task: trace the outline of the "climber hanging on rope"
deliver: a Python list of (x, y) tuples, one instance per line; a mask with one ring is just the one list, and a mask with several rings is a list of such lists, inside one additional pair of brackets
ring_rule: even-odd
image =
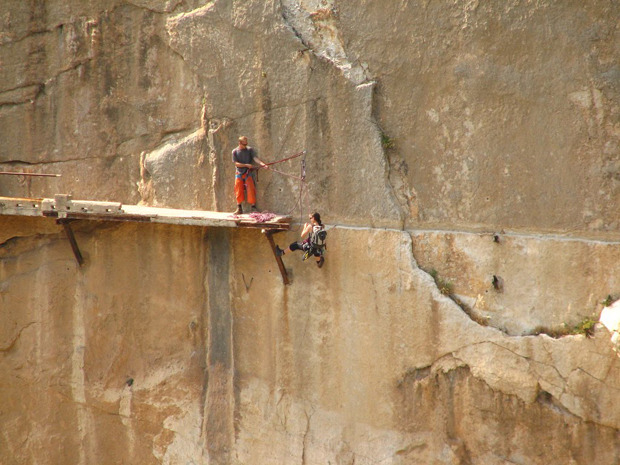
[(319, 213), (315, 212), (309, 216), (309, 222), (305, 224), (301, 234), (302, 238), (307, 235), (307, 237), (301, 241), (292, 242), (288, 248), (283, 250), (276, 246), (276, 252), (278, 256), (282, 256), (289, 252), (299, 250), (304, 251), (303, 261), (312, 255), (315, 257), (317, 266), (320, 268), (324, 265), (324, 255), (326, 247), (325, 241), (327, 234)]
[(242, 214), (242, 204), (247, 196), (247, 203), (250, 203), (252, 212), (258, 211), (256, 204), (256, 189), (253, 175), (253, 171), (256, 167), (253, 162), (256, 161), (262, 168), (269, 169), (269, 166), (261, 161), (256, 154), (256, 150), (252, 147), (248, 146), (248, 140), (246, 136), (240, 136), (238, 140), (240, 145), (232, 151), (232, 160), (236, 167), (235, 184), (234, 190), (237, 204), (237, 208), (234, 213), (235, 215)]

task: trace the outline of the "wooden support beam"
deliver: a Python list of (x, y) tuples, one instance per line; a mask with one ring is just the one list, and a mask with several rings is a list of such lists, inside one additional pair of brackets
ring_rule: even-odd
[(77, 243), (73, 232), (70, 226), (70, 220), (60, 219), (56, 223), (62, 225), (65, 232), (69, 241), (74, 255), (80, 267), (84, 264), (84, 260)]
[(280, 256), (277, 254), (276, 247), (274, 240), (272, 236), (275, 232), (280, 232), (278, 231), (267, 230), (263, 229), (262, 232), (267, 237), (280, 271), (284, 284), (286, 285), (290, 284), (290, 283), (286, 269)]

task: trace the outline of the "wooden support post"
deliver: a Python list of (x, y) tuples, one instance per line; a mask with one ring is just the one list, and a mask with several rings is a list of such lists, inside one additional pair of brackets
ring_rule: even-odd
[[(290, 283), (286, 269), (281, 258), (276, 251), (276, 246), (274, 241), (272, 235), (274, 231), (267, 230), (263, 229), (262, 231), (268, 239), (280, 271), (284, 284), (286, 285), (290, 284)], [(276, 233), (280, 231), (275, 231)]]
[(71, 220), (58, 219), (56, 223), (62, 225), (65, 232), (69, 241), (74, 255), (80, 267), (84, 264), (84, 260), (82, 255), (77, 244), (75, 237), (69, 223)]

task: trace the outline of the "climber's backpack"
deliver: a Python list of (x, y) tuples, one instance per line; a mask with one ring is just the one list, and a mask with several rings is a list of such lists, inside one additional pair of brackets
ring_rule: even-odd
[(322, 228), (317, 230), (312, 231), (310, 235), (310, 243), (311, 247), (318, 250), (322, 253), (326, 246), (325, 242), (327, 235), (327, 231)]
[(322, 256), (326, 248), (326, 242), (327, 232), (322, 228), (318, 229), (312, 231), (309, 235), (309, 239), (307, 248), (304, 248), (305, 253), (302, 258), (304, 261), (317, 252)]

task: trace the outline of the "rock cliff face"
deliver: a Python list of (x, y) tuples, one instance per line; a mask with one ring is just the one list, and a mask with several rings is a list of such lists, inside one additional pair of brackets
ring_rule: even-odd
[[(72, 224), (87, 264), (78, 267), (60, 227), (49, 219), (0, 216), (0, 463), (285, 464), (617, 464), (620, 460), (620, 362), (606, 329), (596, 325), (590, 337), (572, 329), (600, 313), (604, 299), (620, 297), (620, 4), (611, 0), (580, 2), (480, 2), (288, 0), (201, 1), (195, 0), (6, 1), (0, 7), (0, 169), (63, 174), (59, 179), (0, 176), (0, 196), (41, 197), (70, 192), (75, 198), (222, 211), (234, 209), (230, 153), (240, 133), (247, 135), (265, 162), (305, 150), (307, 184), (277, 173), (260, 172), (259, 208), (304, 217), (310, 209), (320, 211), (329, 227), (327, 263), (321, 270), (292, 254), (284, 257), (294, 284), (284, 287), (268, 244), (259, 231), (127, 223), (79, 222)], [(281, 246), (297, 239), (300, 228), (274, 237)], [(299, 159), (277, 168), (298, 176)]]

